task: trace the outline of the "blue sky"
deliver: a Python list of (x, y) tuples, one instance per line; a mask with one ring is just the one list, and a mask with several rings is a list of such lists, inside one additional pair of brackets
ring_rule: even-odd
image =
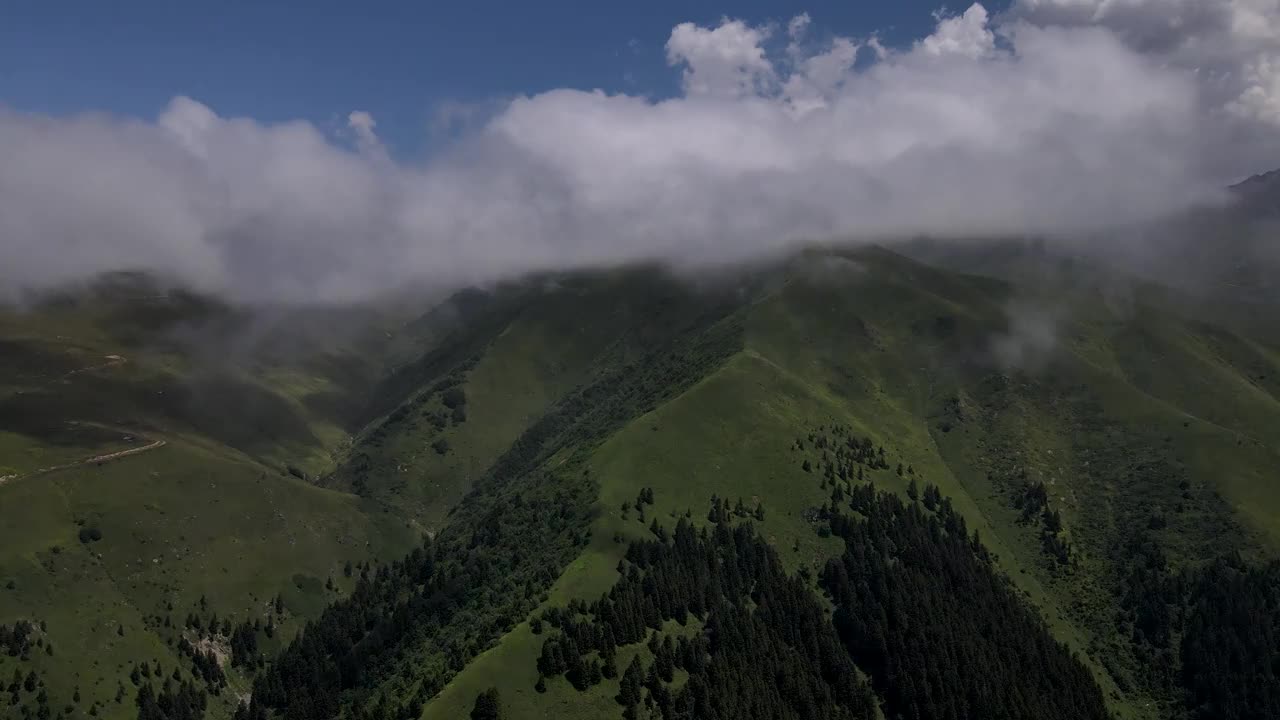
[[(952, 6), (935, 18), (938, 0), (817, 2), (791, 6), (671, 2), (418, 3), (395, 6), (300, 1), (289, 3), (11, 3), (0, 15), (0, 292), (52, 287), (116, 268), (147, 269), (247, 302), (349, 302), (401, 287), (481, 284), (527, 272), (655, 260), (696, 267), (787, 251), (821, 238), (884, 243), (902, 237), (1089, 236), (1134, 226), (1219, 197), (1220, 187), (1280, 165), (1280, 14), (1257, 10), (1270, 0), (1023, 0)], [(460, 132), (432, 132), (433, 121), (442, 107), (482, 108)]]
[[(800, 11), (811, 14), (814, 33), (860, 37), (876, 32), (888, 45), (903, 45), (930, 32), (938, 0), (881, 2), (824, 0), (806, 4), (653, 0), (627, 3), (554, 0), (547, 2), (361, 3), (293, 0), (286, 2), (144, 2), (20, 3), (0, 16), (0, 103), (18, 110), (60, 115), (90, 110), (153, 118), (175, 94), (194, 97), (224, 116), (249, 116), (266, 123), (301, 118), (325, 128), (339, 127), (350, 110), (367, 110), (377, 118), (379, 135), (400, 155), (411, 155), (421, 148), (436, 107), (447, 101), (474, 102), (561, 87), (661, 96), (677, 92), (680, 74), (667, 66), (663, 48), (673, 26), (685, 20), (712, 26), (725, 14), (757, 25), (771, 20), (782, 24)], [(986, 3), (993, 12), (1003, 3)]]

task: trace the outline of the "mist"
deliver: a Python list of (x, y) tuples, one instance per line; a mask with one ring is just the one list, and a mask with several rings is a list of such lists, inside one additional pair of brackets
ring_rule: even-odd
[(1021, 0), (999, 18), (975, 4), (960, 15), (939, 15), (933, 33), (906, 48), (888, 49), (875, 38), (832, 37), (803, 14), (782, 25), (753, 26), (727, 18), (714, 28), (679, 23), (666, 41), (667, 61), (682, 80), (682, 93), (665, 99), (566, 88), (515, 99), (423, 164), (403, 163), (380, 141), (374, 116), (352, 110), (346, 134), (328, 134), (306, 121), (271, 124), (223, 115), (194, 98), (176, 97), (154, 120), (88, 114), (66, 118), (0, 111), (0, 293), (11, 296), (83, 280), (108, 270), (142, 270), (245, 304), (343, 304), (411, 288), (441, 291), (540, 272), (652, 260), (692, 268), (743, 262), (818, 241), (883, 242), (909, 237), (1092, 236), (1111, 227), (1131, 227), (1194, 206), (1223, 203), (1223, 184), (1280, 163), (1280, 9), (1274, 1), (1134, 2), (1118, 14), (1103, 0)]

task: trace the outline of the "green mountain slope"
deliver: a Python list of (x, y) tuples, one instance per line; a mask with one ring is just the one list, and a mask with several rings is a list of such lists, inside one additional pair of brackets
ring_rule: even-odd
[[(1181, 690), (1203, 677), (1180, 656), (1180, 643), (1204, 641), (1179, 610), (1151, 613), (1144, 596), (1181, 608), (1203, 565), (1227, 555), (1255, 565), (1276, 556), (1280, 494), (1273, 471), (1280, 459), (1280, 345), (1246, 323), (1218, 323), (1175, 291), (1135, 284), (1119, 299), (1110, 283), (1062, 281), (1029, 287), (927, 265), (883, 249), (815, 250), (776, 264), (724, 272), (696, 286), (651, 267), (535, 278), (458, 296), (410, 324), (382, 320), (394, 335), (305, 353), (217, 380), (216, 392), (233, 410), (258, 397), (255, 427), (230, 427), (215, 405), (191, 417), (139, 398), (191, 362), (182, 354), (150, 350), (148, 366), (133, 360), (71, 376), (69, 386), (128, 399), (126, 416), (91, 413), (40, 384), (83, 366), (64, 340), (10, 330), (11, 410), (4, 425), (21, 478), (0, 489), (35, 506), (61, 504), (20, 532), (33, 543), (99, 526), (104, 539), (71, 544), (59, 556), (94, 560), (125, 527), (151, 543), (225, 556), (223, 577), (148, 574), (146, 582), (183, 586), (126, 593), (113, 572), (102, 582), (144, 616), (172, 596), (180, 618), (205, 594), (208, 610), (237, 623), (276, 618), (271, 599), (283, 592), (288, 619), (322, 618), (261, 668), (226, 667), (229, 685), (259, 701), (245, 713), (281, 712), (288, 716), (464, 717), (482, 691), (496, 686), (507, 717), (621, 717), (622, 669), (659, 656), (643, 644), (617, 647), (618, 674), (580, 690), (565, 676), (539, 677), (549, 610), (595, 601), (623, 581), (629, 549), (687, 520), (694, 528), (713, 526), (712, 497), (741, 505), (783, 567), (822, 597), (826, 569), (848, 552), (839, 518), (866, 484), (901, 498), (936, 492), (950, 509), (924, 514), (978, 533), (975, 557), (1003, 577), (1088, 670), (1114, 716), (1130, 718), (1178, 717), (1193, 703)], [(228, 470), (198, 502), (187, 527), (227, 527), (200, 542), (181, 538), (137, 495), (187, 462)], [(136, 444), (165, 438), (167, 445), (103, 464), (100, 474), (130, 478), (99, 484), (119, 505), (80, 496), (94, 486), (88, 466), (27, 478), (32, 469), (122, 446), (113, 435), (128, 425)], [(117, 673), (179, 635), (160, 626), (117, 658)], [(853, 654), (881, 701), (900, 704), (902, 687)], [(298, 626), (289, 621), (274, 638), (249, 628), (266, 660)], [(246, 514), (246, 508), (292, 496), (286, 519)], [(34, 616), (35, 596), (17, 593), (0, 620)], [(707, 617), (680, 626), (667, 621), (657, 635), (695, 639)], [(183, 630), (192, 641), (227, 643), (229, 631)], [(223, 693), (207, 712), (229, 715), (240, 695)], [(851, 461), (851, 437), (884, 454)], [(12, 553), (11, 566), (44, 556), (31, 544)], [(57, 572), (48, 568), (21, 583), (48, 588)], [(425, 529), (433, 538), (409, 556), (400, 554)], [(681, 668), (667, 691), (677, 695), (692, 671)], [(106, 356), (117, 344), (86, 345), (84, 355)], [(1028, 625), (1026, 642), (1055, 653)], [(55, 654), (44, 675), (64, 672)], [(103, 607), (98, 620), (126, 616)]]
[[(0, 658), (0, 673), (37, 673), (45, 694), (77, 716), (134, 717), (129, 669), (144, 661), (171, 670), (191, 663), (176, 647), (185, 617), (205, 605), (229, 617), (269, 620), (280, 627), (279, 641), (338, 595), (326, 582), (349, 585), (343, 564), (398, 555), (416, 542), (418, 533), (400, 516), (349, 495), (321, 489), (301, 478), (329, 467), (345, 436), (342, 414), (314, 399), (363, 393), (361, 376), (376, 375), (353, 354), (313, 346), (305, 353), (255, 342), (251, 355), (235, 346), (250, 336), (255, 321), (206, 298), (160, 288), (144, 278), (124, 276), (0, 316), (0, 617), (7, 623), (30, 621), (39, 627), (36, 650)], [(35, 712), (37, 691), (10, 707)]]
[[(816, 567), (834, 550), (801, 515), (824, 499), (789, 453), (796, 430), (834, 422), (852, 427), (890, 448), (889, 458), (910, 464), (920, 480), (937, 484), (997, 556), (1001, 567), (1043, 612), (1059, 637), (1084, 653), (1123, 716), (1163, 717), (1171, 696), (1142, 689), (1144, 657), (1123, 641), (1130, 627), (1112, 621), (1124, 567), (1122, 550), (1135, 528), (1150, 529), (1178, 562), (1191, 565), (1236, 549), (1268, 555), (1276, 542), (1275, 440), (1251, 436), (1263, 416), (1275, 417), (1264, 379), (1274, 371), (1274, 349), (1152, 306), (1117, 314), (1101, 296), (1077, 298), (1056, 322), (1055, 341), (1029, 372), (997, 365), (992, 348), (1012, 334), (1007, 310), (1018, 294), (1005, 283), (944, 273), (879, 251), (795, 265), (784, 282), (745, 310), (746, 343), (740, 354), (689, 392), (629, 425), (597, 450), (591, 469), (602, 484), (591, 549), (571, 565), (553, 590), (551, 603), (598, 597), (613, 581), (624, 548), (610, 538), (644, 535), (644, 527), (617, 510), (641, 486), (656, 489), (658, 518), (704, 506), (710, 494), (763, 502), (770, 511), (762, 527), (791, 567)], [(568, 713), (577, 692), (551, 682), (546, 695), (535, 693), (533, 662), (541, 646), (525, 625), (466, 669), (427, 709), (427, 716), (447, 717), (465, 709), (481, 688), (497, 683), (516, 717)], [(1043, 528), (1024, 520), (1023, 493), (1043, 481), (1064, 527), (1054, 538), (1069, 559), (1063, 564), (1046, 547)], [(583, 717), (608, 709), (610, 692), (588, 694)], [(901, 493), (908, 480), (882, 471), (872, 480)], [(1216, 393), (1166, 380), (1181, 376), (1220, 389)]]

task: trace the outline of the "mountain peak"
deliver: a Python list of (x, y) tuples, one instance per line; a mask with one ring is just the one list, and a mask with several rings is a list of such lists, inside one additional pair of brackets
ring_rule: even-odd
[(1267, 214), (1280, 214), (1280, 168), (1252, 176), (1234, 185), (1229, 188), (1240, 200), (1247, 209)]

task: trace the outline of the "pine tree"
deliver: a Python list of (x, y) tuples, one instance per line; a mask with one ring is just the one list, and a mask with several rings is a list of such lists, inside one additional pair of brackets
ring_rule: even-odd
[(502, 716), (500, 699), (498, 691), (494, 686), (478, 694), (470, 715), (471, 720), (499, 720)]
[(617, 700), (620, 704), (628, 708), (633, 707), (639, 703), (641, 698), (641, 690), (644, 672), (638, 654), (632, 660), (623, 675)]
[(926, 508), (931, 511), (936, 510), (941, 500), (941, 495), (938, 487), (932, 484), (927, 484), (923, 494), (923, 503)]
[(658, 677), (665, 682), (671, 682), (674, 678), (674, 668), (672, 648), (670, 646), (670, 638), (668, 637), (665, 642), (656, 655), (655, 664), (655, 671)]

